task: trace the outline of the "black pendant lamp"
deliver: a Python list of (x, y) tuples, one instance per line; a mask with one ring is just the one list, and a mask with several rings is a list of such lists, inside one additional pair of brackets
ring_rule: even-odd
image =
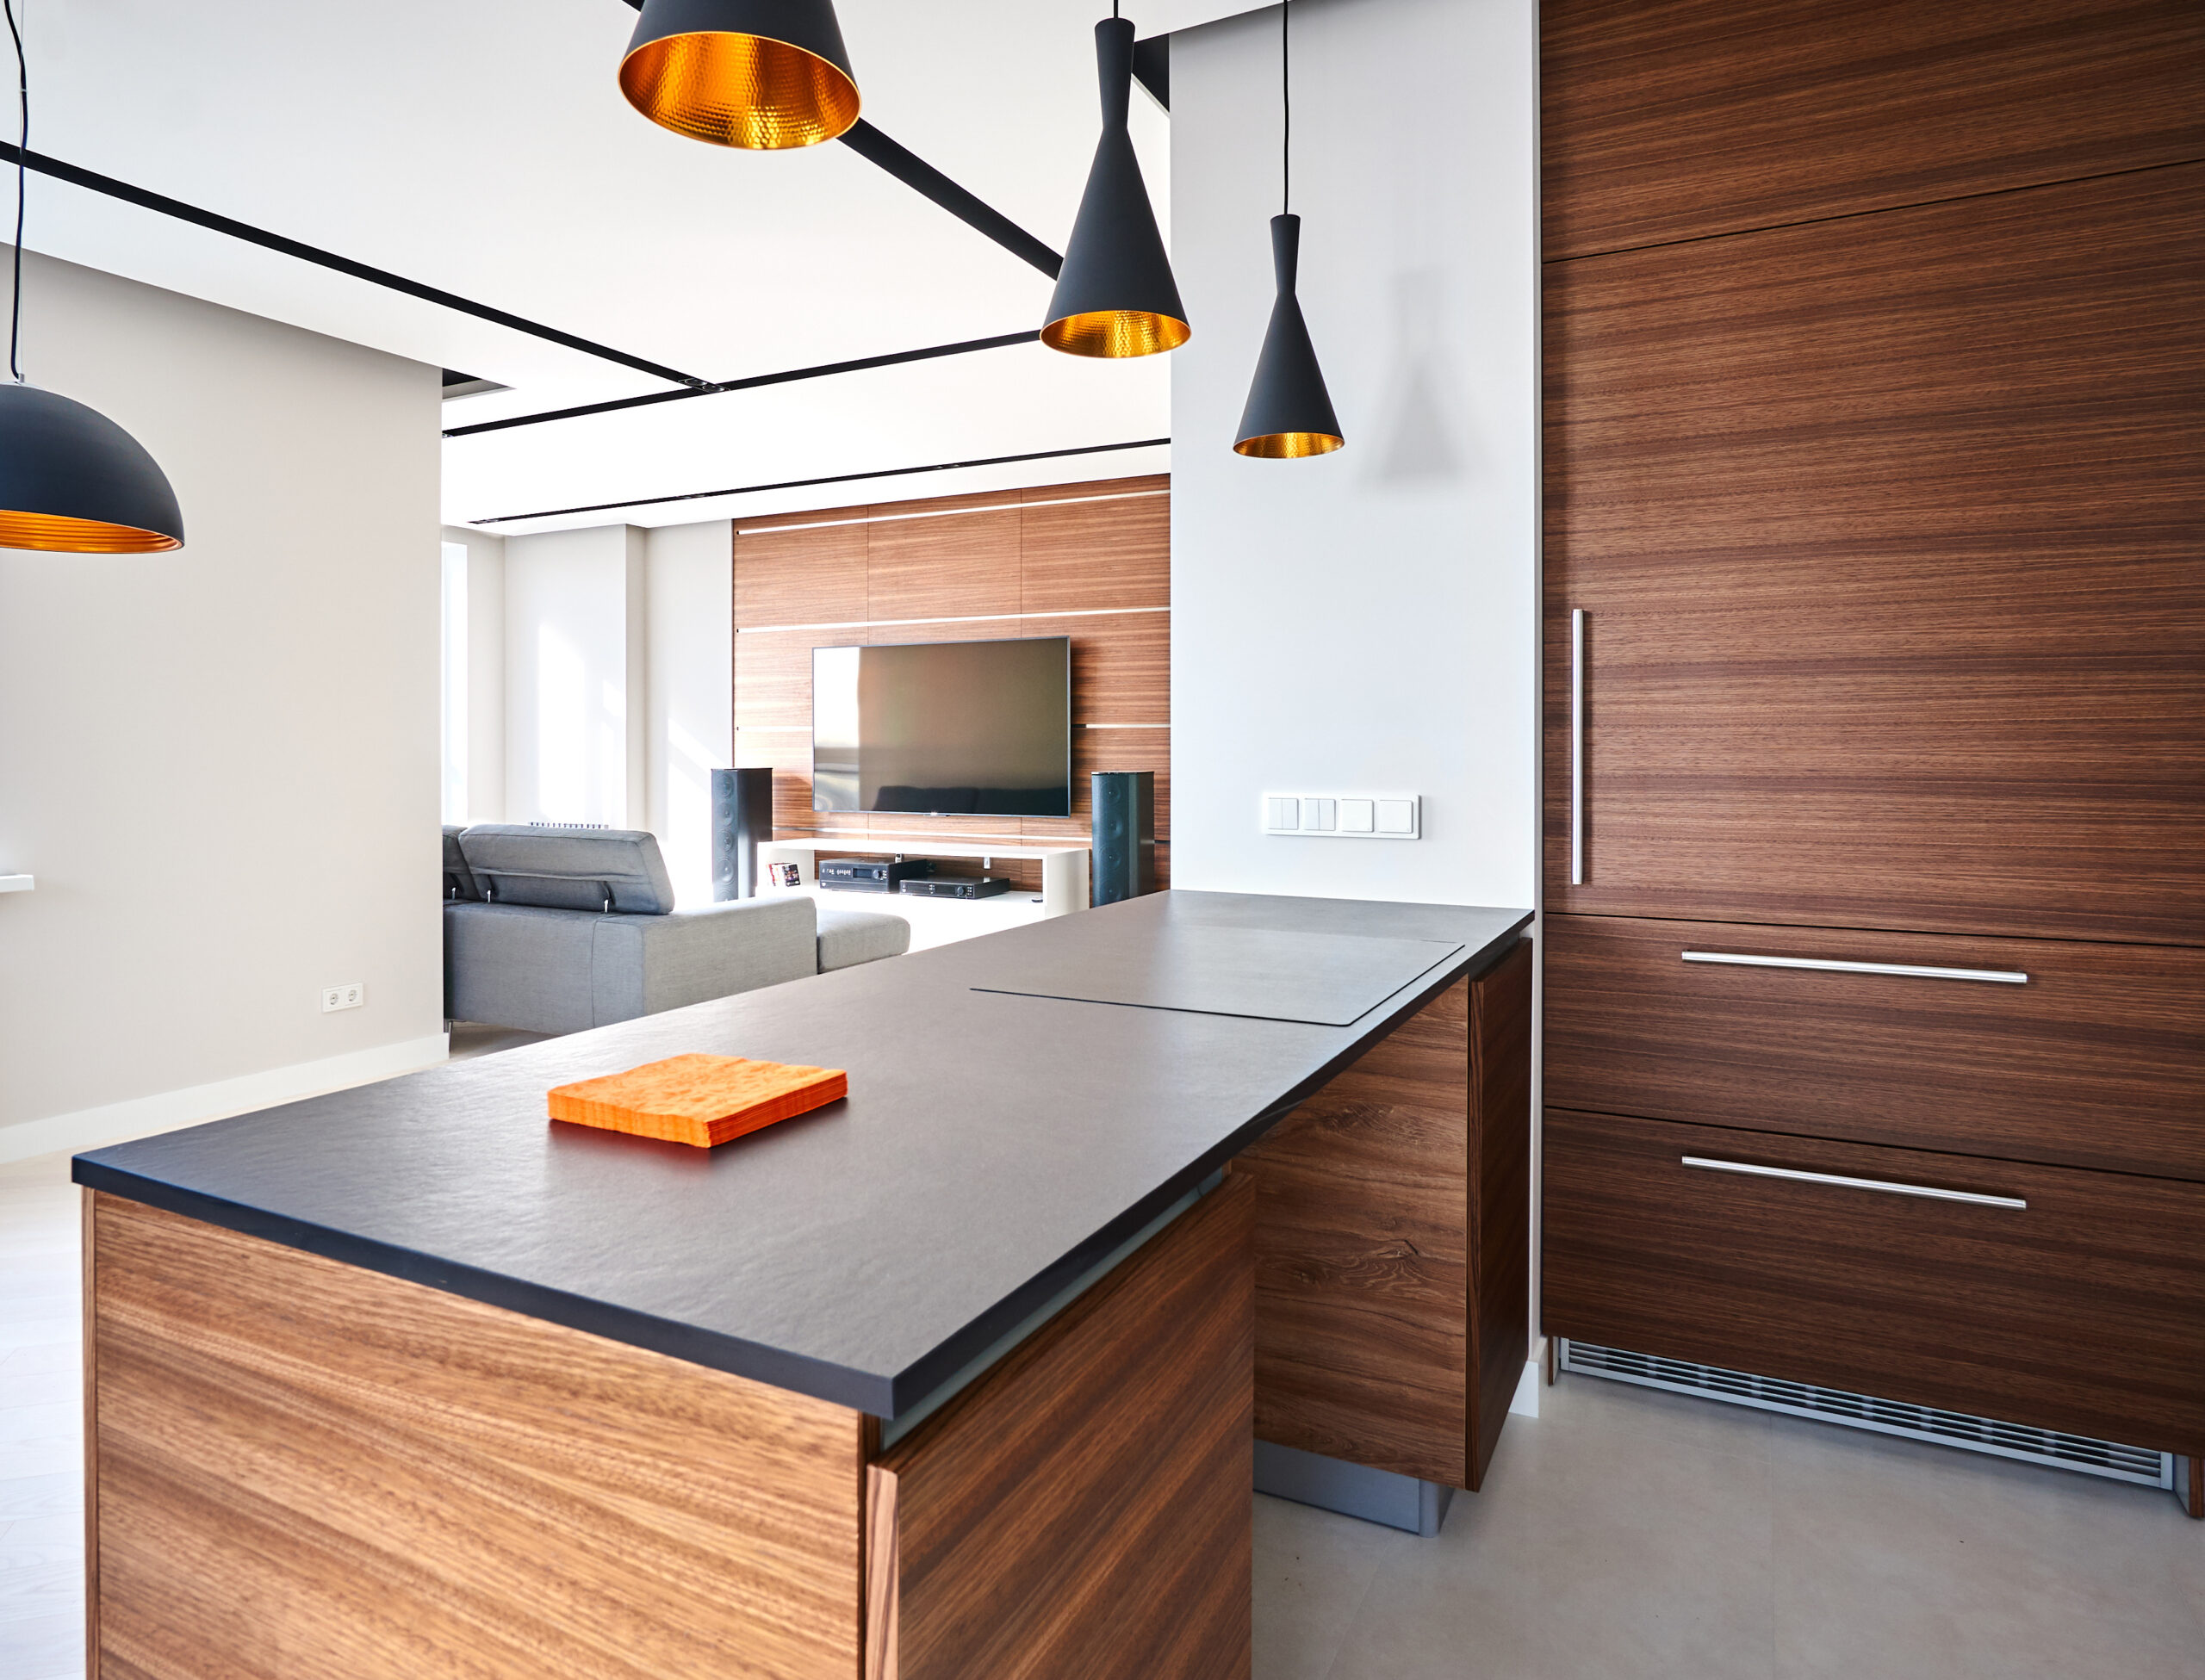
[(861, 102), (831, 0), (646, 0), (618, 77), (622, 93), (640, 113), (668, 129), (710, 143), (754, 150), (790, 149), (833, 140), (857, 122)]
[[(1233, 449), (1246, 457), (1294, 460), (1342, 449), (1345, 443), (1296, 295), (1300, 218), (1284, 210), (1270, 223), (1277, 293)], [(1288, 2), (1282, 5), (1282, 70), (1285, 133), (1283, 153), (1290, 146), (1290, 98), (1286, 97)], [(1289, 158), (1283, 156), (1283, 207), (1290, 190)]]
[(0, 548), (78, 553), (148, 553), (179, 549), (184, 532), (174, 491), (152, 456), (124, 430), (84, 404), (25, 384), (19, 366), (24, 183), (28, 117), (27, 65), (12, 0), (6, 0), (6, 17), (17, 53), (22, 101), (9, 366), (14, 383), (0, 385)]
[(1042, 343), (1069, 354), (1102, 357), (1128, 357), (1171, 350), (1188, 341), (1190, 332), (1127, 127), (1135, 33), (1134, 25), (1115, 15), (1096, 26), (1103, 127), (1041, 336)]

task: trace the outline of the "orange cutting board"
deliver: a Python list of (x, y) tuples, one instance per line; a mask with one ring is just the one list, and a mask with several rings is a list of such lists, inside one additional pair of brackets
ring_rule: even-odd
[(548, 1094), (550, 1119), (709, 1148), (847, 1096), (847, 1074), (842, 1070), (693, 1053), (649, 1063), (624, 1072), (556, 1088)]

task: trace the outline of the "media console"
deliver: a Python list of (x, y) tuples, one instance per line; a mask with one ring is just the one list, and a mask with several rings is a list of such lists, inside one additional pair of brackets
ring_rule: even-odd
[(1085, 843), (1049, 843), (876, 834), (823, 833), (760, 842), (759, 864), (793, 863), (798, 866), (802, 885), (817, 884), (817, 857), (821, 852), (905, 858), (978, 859), (984, 868), (998, 859), (1036, 859), (1041, 863), (1043, 916), (1053, 917), (1090, 908), (1090, 846)]

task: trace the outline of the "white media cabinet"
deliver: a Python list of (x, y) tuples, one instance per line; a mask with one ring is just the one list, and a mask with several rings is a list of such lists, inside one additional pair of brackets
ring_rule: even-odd
[(779, 839), (758, 843), (757, 858), (761, 871), (770, 863), (795, 863), (799, 868), (804, 886), (817, 885), (816, 858), (819, 852), (911, 858), (978, 859), (984, 868), (996, 859), (1039, 859), (1042, 866), (1042, 914), (1047, 918), (1089, 908), (1090, 897), (1090, 846), (1084, 843), (1046, 843), (862, 834)]

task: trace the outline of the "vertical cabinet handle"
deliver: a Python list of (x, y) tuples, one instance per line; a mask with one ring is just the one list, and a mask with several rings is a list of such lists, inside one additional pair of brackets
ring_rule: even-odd
[(1570, 617), (1570, 707), (1569, 885), (1584, 884), (1584, 665), (1586, 611), (1573, 609)]

